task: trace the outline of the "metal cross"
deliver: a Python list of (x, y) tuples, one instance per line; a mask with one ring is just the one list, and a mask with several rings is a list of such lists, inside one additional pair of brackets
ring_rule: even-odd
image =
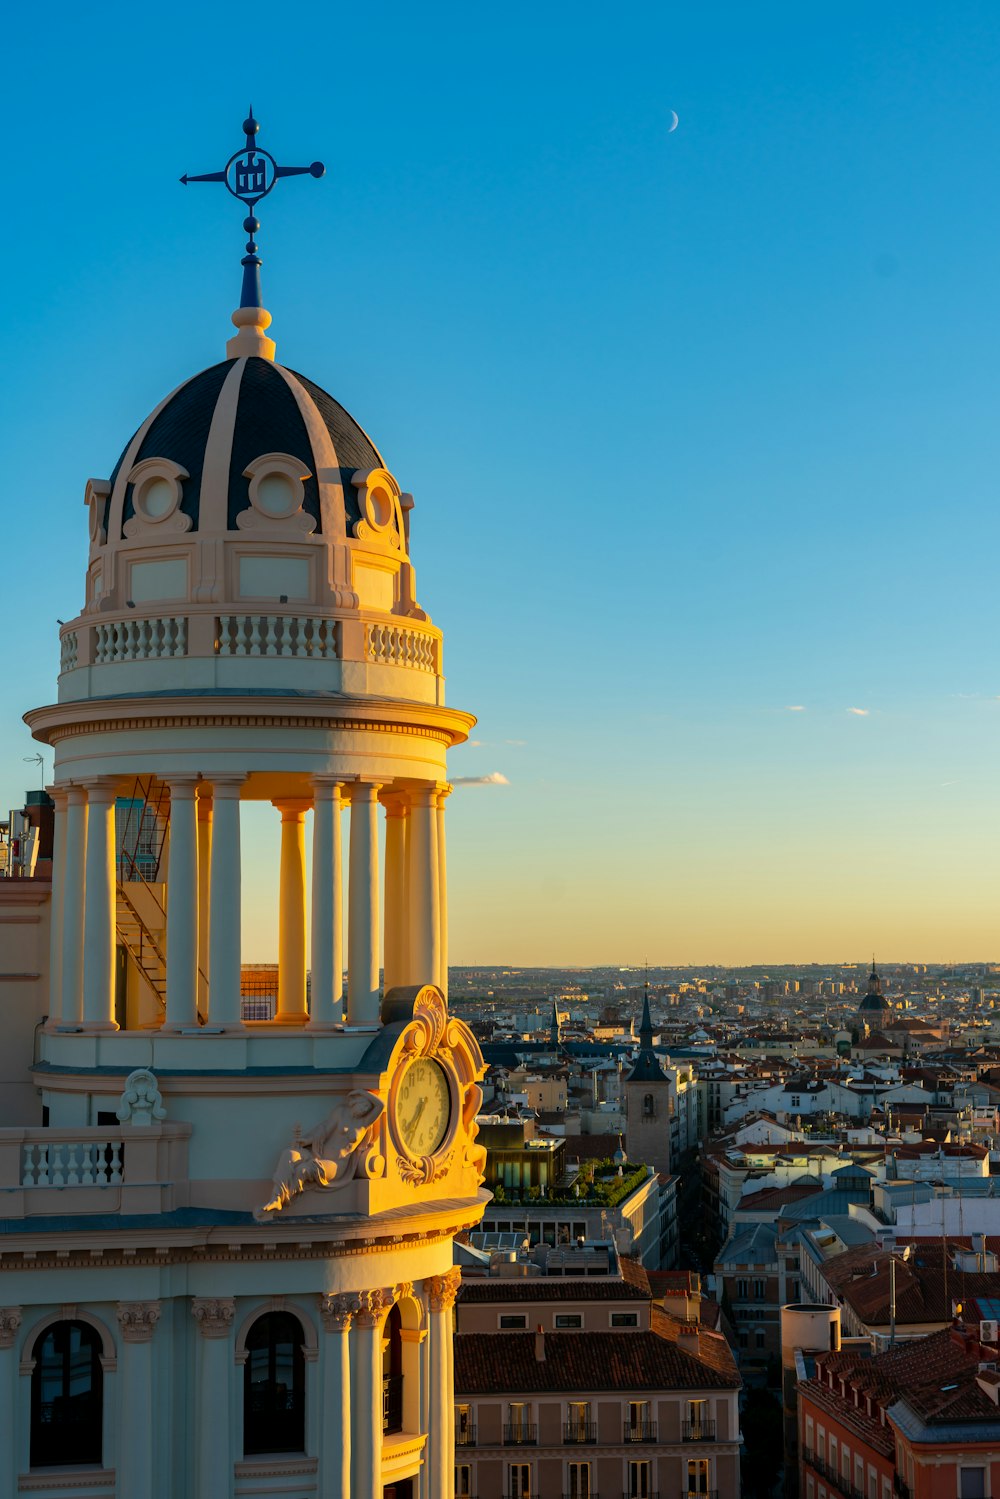
[(256, 144), (256, 137), (260, 127), (253, 115), (252, 104), (242, 127), (246, 138), (246, 144), (231, 157), (222, 171), (198, 175), (184, 175), (179, 179), (182, 184), (201, 182), (221, 182), (248, 210), (242, 226), (249, 236), (246, 247), (247, 253), (242, 260), (243, 272), (241, 306), (261, 306), (260, 266), (261, 262), (254, 236), (261, 227), (255, 212), (258, 203), (272, 191), (279, 178), (308, 174), (317, 179), (325, 175), (325, 165), (317, 161), (302, 167), (279, 166), (271, 155)]

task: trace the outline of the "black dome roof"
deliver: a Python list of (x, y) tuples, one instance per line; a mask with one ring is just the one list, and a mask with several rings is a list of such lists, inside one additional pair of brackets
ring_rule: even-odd
[[(254, 459), (268, 453), (286, 453), (302, 461), (312, 477), (304, 481), (304, 509), (321, 527), (317, 469), (329, 469), (329, 456), (315, 453), (301, 404), (312, 406), (331, 440), (344, 492), (347, 530), (360, 518), (356, 489), (351, 482), (352, 473), (384, 466), (381, 456), (363, 429), (335, 399), (312, 381), (265, 358), (253, 356), (243, 360), (234, 422), (230, 416), (228, 527), (234, 530), (238, 513), (246, 507), (247, 482), (243, 473)], [(190, 477), (182, 482), (181, 511), (191, 518), (191, 530), (198, 530), (202, 481), (208, 442), (223, 386), (235, 365), (231, 359), (205, 369), (182, 385), (155, 414), (129, 467), (147, 459), (166, 458), (181, 466)], [(134, 514), (131, 483), (125, 492), (122, 525)], [(135, 440), (134, 436), (119, 459), (111, 476), (112, 490), (123, 462)]]

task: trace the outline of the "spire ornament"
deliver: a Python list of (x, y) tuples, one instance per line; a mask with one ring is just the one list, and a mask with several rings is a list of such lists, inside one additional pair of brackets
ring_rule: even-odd
[(325, 175), (325, 165), (317, 160), (306, 166), (282, 166), (255, 142), (260, 128), (251, 106), (242, 127), (246, 139), (243, 147), (232, 155), (222, 170), (196, 175), (186, 174), (179, 179), (182, 184), (209, 182), (222, 184), (244, 207), (243, 228), (248, 235), (246, 253), (242, 259), (243, 275), (240, 305), (232, 320), (241, 332), (226, 346), (230, 357), (259, 353), (273, 360), (274, 344), (262, 334), (272, 320), (263, 307), (260, 276), (261, 261), (255, 236), (261, 227), (256, 212), (258, 204), (270, 194), (279, 179), (307, 174), (318, 179)]

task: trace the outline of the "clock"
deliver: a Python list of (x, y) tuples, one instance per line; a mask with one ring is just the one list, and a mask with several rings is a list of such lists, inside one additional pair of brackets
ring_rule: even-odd
[(396, 1093), (396, 1127), (403, 1146), (414, 1157), (432, 1156), (438, 1151), (447, 1134), (451, 1116), (451, 1090), (447, 1074), (440, 1063), (428, 1057), (414, 1059), (407, 1067)]

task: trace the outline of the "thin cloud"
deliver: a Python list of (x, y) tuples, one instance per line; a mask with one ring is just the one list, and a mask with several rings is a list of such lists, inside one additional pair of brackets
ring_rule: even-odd
[(786, 705), (785, 711), (796, 713), (805, 712), (806, 710), (805, 705)]
[(859, 707), (849, 707), (846, 711), (850, 714), (857, 716), (869, 716), (870, 710)]
[(457, 777), (452, 780), (453, 786), (488, 786), (493, 785), (506, 786), (510, 784), (509, 779), (500, 772), (496, 771), (480, 777)]
[(485, 741), (477, 740), (468, 740), (468, 747), (483, 747)]
[(506, 739), (504, 742), (507, 746), (522, 747), (526, 746), (527, 741), (520, 739)]

